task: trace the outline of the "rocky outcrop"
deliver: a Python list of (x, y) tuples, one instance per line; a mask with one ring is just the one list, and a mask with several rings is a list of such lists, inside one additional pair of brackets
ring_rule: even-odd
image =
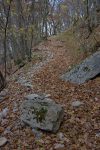
[(64, 76), (63, 74), (61, 78), (66, 81), (71, 81), (69, 82), (80, 84), (84, 83), (89, 80), (95, 77), (99, 74), (100, 74), (100, 51), (99, 51), (95, 53), (91, 56), (87, 58), (80, 64), (75, 67), (70, 71), (64, 74)]

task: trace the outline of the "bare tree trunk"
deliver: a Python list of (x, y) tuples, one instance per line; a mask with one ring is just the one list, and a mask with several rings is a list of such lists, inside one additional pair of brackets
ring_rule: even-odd
[(8, 9), (6, 18), (6, 22), (4, 30), (4, 57), (5, 71), (5, 78), (6, 80), (7, 68), (7, 42), (6, 44), (7, 40), (7, 31), (9, 18), (10, 11), (11, 5), (12, 0), (10, 0), (9, 6)]

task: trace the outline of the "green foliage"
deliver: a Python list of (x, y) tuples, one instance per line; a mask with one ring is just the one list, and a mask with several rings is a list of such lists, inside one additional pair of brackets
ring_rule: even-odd
[(36, 116), (37, 122), (43, 122), (41, 121), (45, 120), (46, 112), (47, 114), (47, 109), (44, 107), (43, 107), (39, 110), (34, 109), (34, 112)]

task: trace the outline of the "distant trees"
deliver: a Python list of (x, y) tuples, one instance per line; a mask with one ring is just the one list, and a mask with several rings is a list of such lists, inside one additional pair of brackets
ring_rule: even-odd
[(77, 22), (80, 18), (84, 20), (87, 19), (89, 30), (90, 30), (95, 26), (97, 26), (100, 22), (100, 15), (98, 18), (98, 15), (100, 11), (100, 0), (0, 0), (0, 57), (2, 56), (1, 60), (4, 60), (5, 68), (5, 78), (8, 71), (9, 70), (7, 69), (11, 67), (12, 62), (18, 65), (20, 64), (23, 65), (26, 59), (30, 61), (32, 57), (32, 47), (43, 39), (47, 39), (48, 36), (54, 35), (63, 31), (67, 28), (77, 23)]
[(14, 62), (14, 63), (20, 65), (18, 64), (24, 63), (25, 58), (26, 59), (31, 60), (32, 54), (31, 56), (32, 50), (32, 46), (38, 42), (43, 38), (47, 39), (48, 33), (48, 23), (49, 5), (50, 5), (49, 0), (13, 0), (1, 0), (0, 3), (0, 52), (2, 55), (1, 59), (3, 58), (5, 78), (8, 71), (8, 64), (12, 63), (12, 58)]
[(91, 0), (93, 1), (89, 0), (85, 0), (85, 9), (86, 7), (85, 15), (88, 22), (88, 28), (90, 31), (91, 32), (93, 27), (97, 26), (98, 24), (99, 23), (100, 23), (98, 19), (99, 19), (98, 16), (98, 11), (100, 11), (100, 1), (96, 0)]

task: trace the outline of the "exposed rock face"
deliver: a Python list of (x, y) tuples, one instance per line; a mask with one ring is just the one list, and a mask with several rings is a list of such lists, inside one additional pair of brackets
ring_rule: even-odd
[(75, 67), (75, 68), (68, 72), (63, 75), (62, 76), (61, 78), (66, 81), (71, 81), (69, 82), (80, 84), (84, 83), (89, 80), (95, 77), (99, 74), (100, 74), (100, 51), (99, 51), (95, 53), (91, 56), (86, 59), (80, 64)]
[(32, 94), (27, 96), (24, 98), (28, 100), (25, 100), (21, 106), (21, 112), (22, 112), (21, 116), (21, 120), (25, 123), (32, 127), (33, 128), (41, 129), (41, 130), (53, 132), (57, 132), (57, 131), (59, 128), (64, 116), (64, 111), (62, 107), (58, 104), (57, 104), (52, 100), (49, 98), (43, 97), (45, 96), (34, 94)]

